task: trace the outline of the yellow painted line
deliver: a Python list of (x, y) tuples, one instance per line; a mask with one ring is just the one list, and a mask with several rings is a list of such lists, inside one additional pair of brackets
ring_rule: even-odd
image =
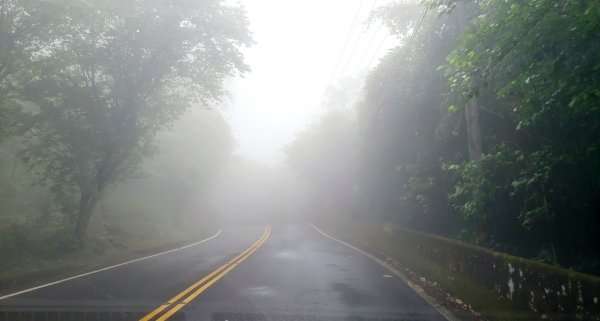
[(164, 304), (160, 306), (159, 307), (148, 314), (138, 321), (148, 321), (168, 307), (171, 305), (169, 304)]
[(162, 321), (166, 320), (183, 307), (186, 304), (177, 304), (177, 305), (160, 317), (155, 321)]
[(266, 228), (265, 231), (257, 241), (251, 245), (251, 247), (245, 250), (237, 256), (208, 275), (199, 281), (189, 287), (174, 297), (167, 301), (168, 304), (172, 304), (178, 301), (182, 297), (204, 282), (212, 277), (218, 273), (229, 265), (236, 261), (264, 238), (267, 232)]
[(214, 276), (231, 264), (237, 260), (249, 251), (265, 237), (267, 233), (267, 229), (266, 229), (258, 240), (253, 243), (251, 247), (247, 249), (234, 258), (218, 268), (197, 282), (187, 288), (183, 291), (172, 298), (164, 304), (160, 306), (144, 317), (139, 321), (149, 321), (155, 316), (161, 313), (165, 309), (171, 305), (176, 302), (188, 293)]
[[(249, 252), (243, 257), (238, 261), (229, 266), (227, 269), (217, 276), (201, 287), (182, 301), (186, 304), (192, 301), (196, 297), (203, 292), (209, 287), (220, 279), (247, 258), (255, 252), (267, 239), (269, 235), (268, 235), (264, 239)], [(270, 228), (269, 233), (270, 235)]]
[(270, 227), (266, 227), (265, 231), (257, 241), (250, 247), (228, 262), (212, 272), (208, 275), (199, 281), (189, 287), (174, 297), (170, 299), (167, 303), (160, 306), (139, 321), (149, 321), (155, 316), (161, 313), (165, 309), (174, 303), (197, 287), (205, 282), (224, 269), (229, 265), (233, 263), (249, 251), (261, 241), (267, 234), (267, 232)]
[(209, 282), (193, 293), (189, 297), (185, 299), (183, 304), (178, 304), (173, 307), (163, 315), (155, 320), (160, 321), (168, 319), (168, 318), (217, 281), (230, 271), (242, 261), (244, 260), (257, 250), (266, 240), (269, 237), (271, 229), (270, 225), (268, 225), (260, 238), (256, 241), (248, 248), (238, 255), (203, 278), (175, 296), (142, 318), (140, 321), (149, 321), (164, 310), (171, 306), (187, 294), (209, 280), (211, 281)]

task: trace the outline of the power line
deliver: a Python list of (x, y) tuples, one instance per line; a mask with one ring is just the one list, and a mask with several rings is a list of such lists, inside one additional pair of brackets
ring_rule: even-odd
[[(347, 68), (352, 60), (353, 57), (355, 52), (359, 45), (364, 32), (360, 32), (360, 33), (350, 54), (339, 76), (340, 76), (341, 79), (345, 74)], [(372, 5), (369, 11), (369, 13), (373, 11), (375, 7), (378, 0), (374, 0)]]
[[(410, 49), (418, 31), (420, 28), (428, 11), (428, 8), (423, 8), (417, 25), (413, 31), (409, 40), (409, 41), (405, 47), (405, 49), (404, 53), (399, 61), (403, 61), (410, 50)], [(367, 66), (370, 66), (374, 60), (378, 55), (381, 48), (386, 41), (389, 36), (389, 33), (383, 40), (380, 44), (374, 55), (371, 58)]]
[(425, 7), (422, 12), (420, 19), (417, 25), (412, 34), (408, 44), (407, 43), (407, 48), (404, 55), (403, 54), (403, 59), (404, 59), (410, 49), (418, 31), (425, 17), (428, 10), (428, 9), (429, 8)]
[(361, 0), (361, 1), (354, 16), (352, 24), (348, 34), (345, 40), (340, 56), (337, 60), (334, 70), (330, 77), (329, 84), (331, 84), (336, 73), (340, 63), (346, 50), (349, 40), (351, 37), (353, 31), (361, 9), (364, 2), (364, 0)]
[(381, 49), (389, 37), (389, 34), (386, 34), (382, 41), (380, 43), (376, 50), (372, 56), (369, 60), (368, 64), (366, 65), (367, 67), (368, 68), (378, 56)]
[(369, 52), (371, 47), (379, 32), (381, 30), (382, 24), (378, 24), (378, 28), (374, 31), (373, 35), (370, 39), (365, 49), (357, 62), (356, 67), (354, 70), (353, 75), (356, 75), (361, 67), (361, 65), (368, 52)]
[[(399, 62), (402, 63), (406, 58), (406, 57), (411, 49), (412, 44), (420, 27), (423, 22), (427, 12), (428, 12), (428, 8), (425, 7), (423, 10), (417, 25), (413, 31), (412, 35), (407, 44)], [(382, 102), (385, 96), (387, 96), (392, 89), (392, 87), (388, 86), (382, 95), (379, 96), (379, 101), (377, 105), (377, 106), (381, 105)]]

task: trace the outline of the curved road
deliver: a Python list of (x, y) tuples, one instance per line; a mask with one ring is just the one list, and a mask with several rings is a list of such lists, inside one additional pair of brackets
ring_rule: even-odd
[(49, 320), (290, 320), (445, 320), (437, 311), (402, 281), (363, 254), (325, 237), (308, 225), (275, 225), (271, 226), (250, 226), (225, 228), (217, 237), (198, 245), (135, 262), (0, 300), (0, 321)]

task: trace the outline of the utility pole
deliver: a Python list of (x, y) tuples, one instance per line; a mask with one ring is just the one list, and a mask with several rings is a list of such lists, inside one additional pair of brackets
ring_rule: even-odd
[[(475, 161), (479, 160), (483, 151), (482, 138), (480, 122), (480, 107), (477, 96), (473, 96), (467, 101), (465, 108), (466, 121), (467, 139), (469, 158), (470, 161)], [(461, 34), (464, 32), (466, 23), (468, 23), (465, 5), (464, 1), (457, 1), (456, 5), (458, 24), (458, 29)], [(470, 85), (471, 89), (475, 87), (474, 80)]]

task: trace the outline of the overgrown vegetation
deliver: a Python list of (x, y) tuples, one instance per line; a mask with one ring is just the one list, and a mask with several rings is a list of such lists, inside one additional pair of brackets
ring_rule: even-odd
[(323, 157), (318, 167), (301, 166), (299, 150), (306, 150), (306, 140), (312, 140), (314, 146), (338, 145), (334, 135), (321, 135), (318, 128), (331, 121), (329, 116), (290, 146), (290, 162), (307, 182), (316, 188), (322, 182), (338, 181), (336, 172), (322, 170), (353, 162), (352, 178), (336, 190), (345, 193), (347, 199), (327, 208), (315, 201), (313, 209), (323, 214), (344, 212), (372, 220), (396, 223), (409, 228), (453, 237), (493, 249), (589, 273), (600, 274), (600, 200), (597, 196), (600, 191), (600, 116), (597, 102), (600, 97), (600, 7), (597, 1), (568, 0), (559, 2), (548, 0), (527, 1), (508, 0), (476, 1), (422, 1), (420, 9), (402, 0), (380, 8), (373, 14), (372, 19), (381, 19), (401, 40), (401, 45), (389, 52), (368, 76), (359, 98), (350, 109), (355, 116), (356, 135), (338, 133), (353, 142), (354, 149), (344, 155), (334, 149), (322, 152), (336, 158)]
[(215, 213), (206, 200), (208, 192), (216, 182), (223, 168), (228, 162), (233, 147), (231, 134), (227, 124), (217, 112), (198, 110), (187, 115), (185, 119), (176, 123), (170, 131), (160, 134), (157, 141), (158, 155), (142, 163), (140, 175), (111, 188), (99, 202), (88, 229), (86, 246), (81, 250), (73, 234), (72, 213), (65, 212), (47, 187), (37, 185), (27, 166), (16, 158), (13, 140), (7, 140), (1, 144), (0, 161), (0, 175), (6, 185), (1, 186), (0, 194), (0, 287), (10, 286), (27, 282), (27, 275), (75, 272), (108, 263), (114, 262), (115, 258), (125, 259), (141, 256), (140, 251), (188, 241), (214, 232), (219, 224), (215, 219)]
[[(156, 171), (169, 170), (174, 175), (167, 178), (156, 175), (155, 180), (176, 180), (169, 185), (180, 198), (175, 213), (183, 212), (186, 200), (202, 186), (209, 184), (232, 149), (230, 133), (220, 117), (211, 119), (216, 125), (206, 124), (208, 129), (187, 133), (177, 141), (160, 147), (178, 160), (178, 168), (164, 169), (171, 160), (159, 159), (153, 164), (143, 162), (158, 150), (157, 138), (192, 107), (203, 108), (217, 104), (223, 95), (223, 81), (230, 76), (248, 72), (239, 48), (252, 44), (243, 8), (216, 1), (92, 1), (67, 0), (55, 1), (1, 0), (0, 5), (0, 140), (2, 144), (2, 203), (2, 219), (10, 223), (12, 217), (26, 217), (3, 233), (2, 252), (22, 245), (23, 237), (33, 225), (38, 224), (39, 244), (47, 244), (59, 251), (83, 246), (94, 213), (115, 186), (127, 179), (138, 177), (144, 168)], [(174, 143), (188, 146), (185, 152), (172, 150)], [(200, 136), (213, 134), (215, 145)], [(27, 183), (34, 183), (40, 187), (29, 187)]]

